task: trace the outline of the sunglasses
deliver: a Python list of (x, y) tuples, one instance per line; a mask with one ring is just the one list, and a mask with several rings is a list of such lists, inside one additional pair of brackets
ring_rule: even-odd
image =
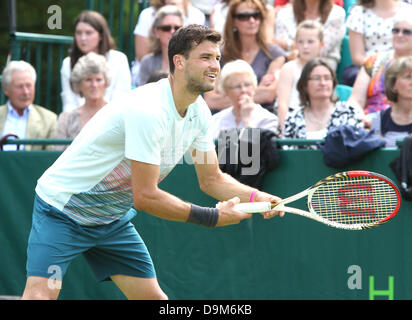
[(412, 35), (412, 31), (411, 29), (397, 28), (393, 28), (392, 30), (392, 34), (397, 34), (401, 33), (406, 36), (408, 36)]
[(158, 26), (157, 29), (162, 31), (165, 32), (169, 32), (173, 29), (175, 31), (176, 31), (182, 27), (183, 26), (169, 25), (160, 25), (162, 26)]
[(260, 11), (254, 11), (256, 12), (248, 13), (241, 13), (235, 14), (232, 16), (240, 21), (249, 21), (253, 16), (254, 20), (260, 20), (262, 19), (262, 15)]

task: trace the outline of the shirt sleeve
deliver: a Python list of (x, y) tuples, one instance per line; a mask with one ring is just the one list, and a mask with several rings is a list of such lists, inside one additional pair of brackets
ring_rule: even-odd
[(149, 110), (142, 112), (142, 108), (125, 108), (124, 120), (125, 128), (125, 157), (129, 159), (155, 165), (161, 165), (161, 147), (164, 135), (165, 135), (164, 125), (159, 117)]
[(145, 9), (144, 9), (139, 16), (138, 22), (134, 30), (134, 35), (139, 35), (143, 37), (149, 37), (149, 32), (153, 22), (154, 18), (154, 9), (153, 7), (149, 7)]
[(131, 75), (129, 66), (127, 58), (125, 54), (119, 51), (113, 50), (109, 50), (108, 63), (110, 67), (111, 78), (111, 82), (110, 86), (106, 90), (106, 98), (110, 101), (122, 94), (129, 92), (131, 89)]
[(194, 140), (191, 147), (197, 150), (202, 152), (206, 152), (210, 151), (215, 148), (214, 137), (213, 138), (212, 116), (210, 111), (205, 102), (204, 101), (203, 111), (201, 117), (202, 123), (199, 128), (201, 128), (199, 133)]
[(80, 96), (76, 95), (72, 90), (70, 84), (70, 76), (71, 72), (70, 65), (70, 58), (66, 57), (63, 61), (63, 63), (60, 71), (61, 75), (61, 84), (62, 90), (61, 94), (63, 109), (63, 111), (69, 111), (79, 107), (82, 103)]
[(346, 22), (346, 27), (349, 29), (362, 34), (364, 33), (364, 8), (359, 5), (355, 5), (351, 10)]
[(296, 27), (296, 23), (293, 16), (293, 11), (291, 7), (287, 7), (280, 9), (277, 15), (275, 26), (275, 37), (281, 39), (289, 39), (294, 41), (295, 39)]

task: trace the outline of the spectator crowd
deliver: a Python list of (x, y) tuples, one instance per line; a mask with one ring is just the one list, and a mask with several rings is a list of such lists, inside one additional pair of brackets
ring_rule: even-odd
[[(248, 127), (272, 130), (278, 138), (324, 139), (329, 130), (341, 125), (348, 125), (371, 130), (386, 139), (388, 148), (396, 146), (396, 141), (412, 133), (412, 21), (412, 4), (405, 0), (214, 0), (150, 0), (150, 6), (141, 11), (134, 29), (134, 59), (129, 63), (127, 56), (117, 48), (105, 17), (98, 12), (87, 10), (80, 13), (73, 24), (73, 41), (69, 53), (60, 67), (62, 112), (58, 115), (43, 107), (34, 104), (36, 71), (29, 63), (22, 61), (10, 61), (2, 72), (2, 89), (8, 99), (6, 104), (0, 107), (0, 138), (11, 137), (23, 139), (74, 138), (93, 116), (113, 100), (129, 91), (168, 76), (169, 70), (168, 44), (174, 33), (183, 26), (191, 24), (206, 24), (223, 35), (220, 60), (221, 72), (215, 89), (204, 94), (204, 98), (213, 114), (211, 128), (216, 139), (222, 130)], [(7, 144), (2, 150), (16, 150), (16, 146)], [(26, 145), (21, 147), (27, 150), (43, 147)], [(54, 147), (61, 150), (68, 146)]]

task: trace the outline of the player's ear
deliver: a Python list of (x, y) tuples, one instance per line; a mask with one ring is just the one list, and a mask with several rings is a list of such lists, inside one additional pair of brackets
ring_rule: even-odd
[(173, 62), (175, 66), (175, 69), (182, 70), (184, 69), (185, 63), (185, 59), (183, 55), (177, 54), (173, 56)]

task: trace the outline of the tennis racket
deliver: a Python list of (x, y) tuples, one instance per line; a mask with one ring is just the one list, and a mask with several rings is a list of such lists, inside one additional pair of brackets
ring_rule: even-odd
[[(347, 171), (330, 176), (318, 182), (314, 185), (303, 191), (276, 203), (266, 202), (261, 202), (243, 203), (236, 205), (236, 209), (245, 212), (251, 213), (273, 211), (282, 211), (300, 215), (317, 221), (336, 228), (351, 230), (362, 230), (383, 224), (394, 217), (400, 209), (401, 201), (401, 195), (396, 185), (388, 178), (380, 174), (366, 171)], [(307, 196), (307, 204), (309, 211), (306, 211), (284, 205), (302, 198)]]

